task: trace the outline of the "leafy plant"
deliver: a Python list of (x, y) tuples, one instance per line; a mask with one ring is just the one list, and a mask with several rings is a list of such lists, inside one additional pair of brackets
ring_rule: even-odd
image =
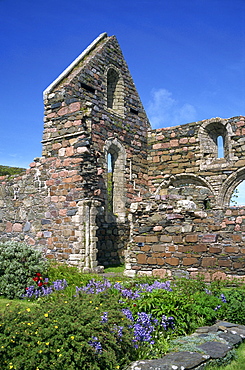
[(11, 368), (18, 370), (51, 369), (49, 370), (70, 369), (94, 370), (103, 369), (116, 369), (135, 359), (136, 352), (132, 344), (132, 334), (128, 326), (128, 321), (121, 311), (118, 306), (117, 297), (108, 296), (108, 292), (93, 295), (80, 292), (79, 296), (71, 299), (61, 296), (53, 302), (47, 302), (37, 308), (6, 310), (0, 323), (0, 368), (4, 370)]
[(224, 291), (224, 295), (226, 300), (226, 303), (222, 306), (218, 312), (218, 316), (220, 319), (229, 321), (235, 323), (245, 325), (245, 290), (241, 288), (234, 288), (236, 289), (232, 289)]
[(16, 242), (10, 241), (12, 242), (8, 242), (0, 244), (0, 294), (6, 297), (11, 299), (16, 298), (21, 298), (25, 291), (26, 287), (30, 286), (33, 282), (32, 278), (34, 277), (37, 272), (42, 273), (46, 270), (47, 266), (46, 261), (42, 258), (41, 253), (35, 250), (29, 246), (23, 243)]

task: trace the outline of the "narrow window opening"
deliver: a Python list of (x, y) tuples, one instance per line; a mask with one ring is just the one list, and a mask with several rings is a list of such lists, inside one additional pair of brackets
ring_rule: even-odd
[(138, 111), (136, 109), (132, 108), (130, 108), (130, 112), (136, 115), (138, 115)]
[(114, 213), (113, 212), (113, 158), (111, 154), (112, 153), (108, 153), (107, 160), (107, 200), (108, 198), (107, 206), (108, 212)]
[(115, 99), (115, 95), (118, 83), (119, 77), (118, 73), (113, 69), (111, 67), (108, 71), (107, 76), (107, 107), (113, 109), (115, 109), (116, 105)]
[(86, 84), (82, 82), (80, 82), (81, 87), (89, 92), (93, 93), (94, 94), (95, 93), (95, 89), (93, 87)]
[(210, 200), (208, 199), (204, 199), (203, 201), (204, 209), (206, 210), (211, 208), (210, 204)]
[(222, 137), (221, 135), (217, 137), (217, 158), (224, 158), (224, 140), (223, 135)]

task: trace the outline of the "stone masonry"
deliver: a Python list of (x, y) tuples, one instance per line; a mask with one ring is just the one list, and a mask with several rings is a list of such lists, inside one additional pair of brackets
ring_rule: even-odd
[[(0, 241), (15, 240), (24, 241), (35, 248), (41, 249), (47, 258), (54, 259), (76, 265), (84, 271), (100, 271), (101, 267), (126, 261), (125, 275), (133, 276), (138, 273), (157, 276), (205, 273), (207, 279), (229, 275), (243, 276), (245, 249), (245, 209), (229, 206), (231, 195), (239, 183), (245, 179), (245, 127), (244, 116), (225, 119), (216, 118), (175, 127), (152, 130), (129, 71), (115, 36), (108, 37), (104, 32), (44, 91), (44, 124), (42, 157), (34, 160), (23, 175), (12, 177), (0, 177)], [(220, 159), (218, 153), (218, 141), (221, 137), (225, 151)]]

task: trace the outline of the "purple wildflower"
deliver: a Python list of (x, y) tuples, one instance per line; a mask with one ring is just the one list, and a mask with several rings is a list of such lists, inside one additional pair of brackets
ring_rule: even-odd
[(92, 340), (91, 340), (87, 343), (94, 348), (96, 353), (102, 353), (102, 349), (103, 351), (101, 343), (99, 342), (97, 337), (93, 336), (92, 335)]
[(219, 305), (215, 307), (214, 310), (216, 311), (221, 308), (221, 305)]
[(131, 313), (130, 309), (122, 309), (123, 314), (131, 321), (133, 322), (134, 320), (132, 312)]
[(220, 297), (223, 303), (227, 303), (227, 301), (225, 295), (222, 293)]
[(108, 321), (108, 312), (104, 312), (102, 316), (101, 317), (101, 323), (107, 323)]

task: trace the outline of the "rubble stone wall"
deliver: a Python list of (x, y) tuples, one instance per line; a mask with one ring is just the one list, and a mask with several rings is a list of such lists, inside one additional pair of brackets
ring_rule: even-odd
[[(231, 195), (239, 183), (245, 179), (244, 142), (245, 138), (244, 117), (235, 117), (228, 120), (217, 118), (170, 128), (151, 130), (148, 136), (149, 149), (148, 147), (149, 188), (150, 192), (141, 203), (135, 203), (131, 205), (131, 241), (128, 246), (127, 265), (127, 273), (133, 275), (137, 272), (156, 275), (170, 275), (178, 273), (194, 275), (203, 272), (209, 280), (212, 276), (239, 275), (244, 275), (245, 257), (245, 235), (244, 221), (245, 209), (241, 207), (229, 207)], [(218, 157), (217, 136), (222, 136), (224, 143), (224, 150), (223, 157)]]
[[(1, 214), (1, 240), (24, 240), (35, 247), (42, 248), (47, 257), (75, 264), (87, 271), (96, 268), (99, 260), (105, 265), (116, 263), (122, 259), (129, 228), (127, 217), (132, 199), (137, 200), (147, 191), (147, 130), (150, 126), (119, 46), (115, 37), (102, 34), (50, 86), (44, 91), (44, 101), (45, 109), (42, 157), (34, 161), (26, 174), (15, 179), (2, 178), (0, 198)], [(109, 166), (108, 153), (113, 157), (112, 169), (113, 211), (108, 211), (108, 199), (107, 188)]]
[(36, 248), (42, 249), (47, 258), (54, 259), (78, 266), (84, 271), (99, 271), (99, 265), (117, 264), (126, 259), (126, 274), (133, 275), (139, 273), (161, 275), (181, 272), (193, 274), (202, 271), (208, 271), (209, 277), (216, 273), (242, 275), (244, 267), (244, 208), (229, 208), (230, 198), (234, 190), (245, 177), (245, 117), (235, 117), (228, 119), (214, 118), (181, 126), (152, 130), (129, 71), (115, 36), (108, 37), (104, 32), (44, 91), (44, 123), (42, 157), (34, 159), (26, 173), (21, 176), (0, 178), (0, 241), (13, 240), (24, 241)]

